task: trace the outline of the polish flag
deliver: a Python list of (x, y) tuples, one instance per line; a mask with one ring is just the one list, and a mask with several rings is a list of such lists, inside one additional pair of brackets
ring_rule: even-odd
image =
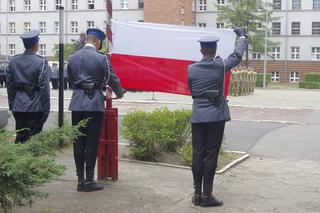
[(233, 51), (236, 38), (235, 33), (230, 29), (202, 28), (197, 27), (173, 25), (156, 24), (148, 23), (112, 21), (113, 42), (110, 48), (112, 65), (117, 75), (121, 80), (122, 85), (125, 89), (154, 91), (190, 95), (187, 84), (187, 69), (188, 65), (201, 60), (200, 46), (197, 40), (206, 36), (216, 36), (220, 38), (218, 44), (217, 55), (223, 58), (227, 58)]

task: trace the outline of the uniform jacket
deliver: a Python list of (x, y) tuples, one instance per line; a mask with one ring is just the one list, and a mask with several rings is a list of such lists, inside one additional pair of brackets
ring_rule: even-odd
[(247, 39), (241, 37), (236, 44), (233, 54), (229, 55), (227, 59), (223, 59), (219, 57), (214, 58), (203, 58), (202, 60), (188, 66), (188, 86), (192, 96), (196, 96), (204, 94), (206, 90), (219, 90), (221, 95), (217, 97), (217, 104), (214, 104), (207, 99), (194, 99), (193, 103), (191, 121), (193, 123), (201, 123), (221, 121), (227, 121), (231, 119), (229, 109), (226, 101), (223, 95), (224, 63), (225, 65), (225, 70), (229, 71), (241, 62), (244, 50), (247, 46)]
[[(113, 90), (117, 96), (122, 96), (122, 91), (120, 81), (114, 72), (106, 56), (96, 51), (95, 47), (89, 46), (84, 46), (83, 48), (71, 55), (69, 59), (67, 68), (69, 81), (74, 85), (77, 85), (81, 83), (96, 83), (98, 84), (105, 83), (107, 78), (109, 79), (108, 83)], [(69, 107), (69, 111), (104, 111), (104, 95), (101, 89), (94, 90), (94, 95), (91, 100), (86, 93), (81, 89), (74, 89), (72, 97)]]
[[(26, 50), (23, 54), (15, 56), (9, 63), (6, 75), (7, 77), (7, 89), (9, 105), (10, 110), (14, 112), (49, 112), (50, 108), (50, 98), (49, 75), (51, 69), (46, 60), (32, 51)], [(34, 98), (32, 99), (27, 95), (25, 91), (17, 90), (16, 85), (21, 83), (39, 86), (40, 90), (36, 90), (34, 94)]]
[(56, 65), (55, 67), (52, 67), (52, 68), (51, 76), (49, 76), (53, 79), (58, 79), (59, 77), (59, 69)]

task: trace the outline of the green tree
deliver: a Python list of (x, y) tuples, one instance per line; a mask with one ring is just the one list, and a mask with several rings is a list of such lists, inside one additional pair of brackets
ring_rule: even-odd
[[(264, 39), (266, 24), (266, 19), (268, 23), (278, 19), (278, 18), (272, 16), (271, 4), (267, 4), (260, 0), (228, 0), (228, 4), (224, 5), (216, 5), (218, 10), (218, 21), (222, 22), (226, 22), (226, 27), (230, 28), (234, 28), (239, 27), (246, 29), (248, 35), (249, 47), (246, 51), (246, 66), (248, 66), (249, 60), (249, 51), (260, 52), (264, 52)], [(268, 46), (270, 47), (276, 44), (268, 39)], [(267, 13), (267, 19), (265, 18)], [(268, 10), (267, 12), (266, 7)]]
[[(64, 60), (66, 61), (69, 57), (75, 50), (75, 46), (74, 43), (68, 43), (64, 44)], [(53, 49), (54, 55), (54, 60), (57, 61), (59, 60), (59, 45), (55, 44)]]

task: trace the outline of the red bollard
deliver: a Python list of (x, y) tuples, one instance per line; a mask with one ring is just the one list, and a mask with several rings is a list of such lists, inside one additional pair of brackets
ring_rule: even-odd
[(111, 95), (106, 98), (106, 106), (100, 138), (98, 157), (98, 179), (110, 179), (115, 182), (118, 178), (118, 108), (112, 108), (112, 100)]

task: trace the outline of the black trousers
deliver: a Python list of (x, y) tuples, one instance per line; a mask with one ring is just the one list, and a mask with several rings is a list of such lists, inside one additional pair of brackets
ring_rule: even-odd
[(17, 130), (15, 143), (24, 143), (32, 136), (42, 131), (43, 126), (43, 122), (41, 122), (41, 117), (42, 119), (43, 113), (41, 112), (13, 112), (13, 115), (15, 119), (16, 125), (16, 132)]
[(86, 127), (80, 129), (84, 136), (79, 137), (74, 144), (73, 149), (74, 147), (74, 158), (76, 166), (76, 172), (79, 180), (84, 178), (84, 165), (86, 169), (86, 179), (89, 181), (93, 181), (94, 175), (94, 171), (98, 152), (99, 140), (103, 117), (103, 112), (88, 112), (72, 111), (72, 125), (76, 125), (82, 120), (86, 119), (90, 119)]
[(225, 121), (218, 121), (220, 122), (200, 123), (192, 123), (192, 141), (193, 149), (192, 170), (194, 182), (196, 184), (208, 184), (212, 185), (213, 183), (215, 173), (217, 166), (218, 157), (222, 142), (224, 131), (225, 125)]
[(4, 75), (0, 75), (0, 87), (5, 87), (6, 85), (6, 76)]
[(52, 88), (56, 90), (57, 89), (59, 88), (59, 84), (57, 83), (59, 83), (59, 79), (53, 78), (51, 78), (52, 86)]

